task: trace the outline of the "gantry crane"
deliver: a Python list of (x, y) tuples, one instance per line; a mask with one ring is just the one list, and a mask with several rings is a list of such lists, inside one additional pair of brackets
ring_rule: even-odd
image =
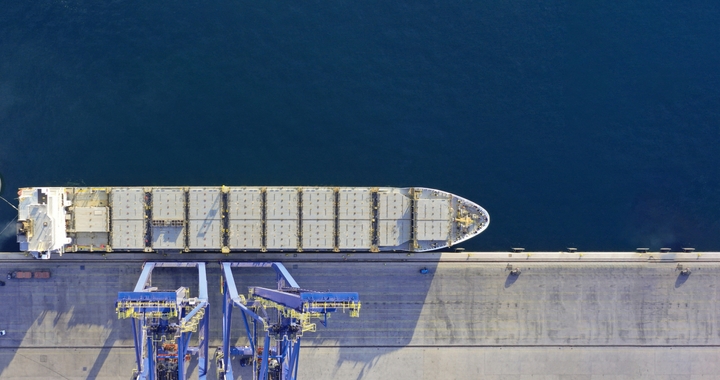
[[(198, 355), (198, 378), (202, 380), (206, 378), (208, 359), (208, 327), (209, 310), (205, 264), (200, 262), (146, 262), (133, 292), (119, 292), (116, 307), (118, 318), (131, 318), (137, 366), (134, 379), (145, 380), (187, 380), (186, 363), (192, 355)], [(190, 297), (188, 288), (182, 287), (174, 291), (159, 291), (151, 285), (151, 274), (155, 267), (197, 268), (199, 277), (198, 297)], [(193, 333), (198, 333), (198, 346), (194, 347), (189, 346)]]
[[(241, 357), (241, 365), (253, 366), (253, 380), (293, 380), (297, 378), (301, 337), (304, 332), (315, 331), (316, 326), (311, 319), (318, 319), (326, 326), (328, 314), (339, 310), (348, 311), (351, 317), (358, 317), (361, 305), (357, 293), (345, 292), (317, 292), (301, 289), (283, 265), (279, 263), (263, 262), (259, 263), (237, 262), (223, 262), (222, 266), (223, 312), (223, 347), (216, 352), (215, 359), (219, 380), (234, 379), (230, 358), (232, 354)], [(277, 289), (257, 287), (250, 288), (249, 297), (239, 296), (232, 271), (233, 267), (273, 268), (276, 273)], [(234, 306), (240, 308), (249, 346), (243, 347), (231, 347), (231, 319)]]

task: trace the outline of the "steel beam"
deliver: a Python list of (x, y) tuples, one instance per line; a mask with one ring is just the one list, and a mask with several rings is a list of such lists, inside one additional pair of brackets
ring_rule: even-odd
[[(296, 380), (299, 363), (300, 342), (303, 331), (314, 331), (315, 325), (309, 322), (311, 318), (327, 318), (327, 313), (334, 312), (339, 308), (351, 310), (350, 316), (358, 316), (360, 305), (358, 293), (348, 293), (314, 292), (300, 289), (299, 285), (281, 263), (273, 262), (226, 262), (222, 264), (223, 286), (223, 335), (222, 358), (218, 362), (219, 379), (232, 379), (234, 375), (230, 359), (232, 354), (242, 352), (253, 366), (253, 378), (263, 380), (274, 378), (285, 380)], [(276, 271), (277, 290), (258, 287), (252, 288), (247, 299), (239, 294), (231, 268), (272, 268)], [(242, 349), (231, 346), (231, 323), (233, 306), (241, 310), (245, 330), (250, 346)], [(258, 333), (264, 334), (262, 347), (258, 347)], [(252, 319), (252, 328), (248, 322), (248, 317)], [(274, 340), (275, 346), (270, 345)]]
[(150, 262), (144, 264), (142, 272), (137, 282), (135, 287), (134, 292), (141, 292), (145, 290), (145, 286), (150, 282), (151, 277), (151, 273), (155, 266), (155, 263)]
[[(177, 263), (159, 262), (147, 262), (144, 267), (133, 292), (119, 292), (116, 304), (116, 310), (120, 318), (131, 318), (137, 366), (137, 379), (156, 380), (161, 367), (157, 365), (158, 360), (164, 360), (164, 371), (177, 372), (172, 377), (181, 380), (187, 380), (186, 354), (198, 355), (198, 379), (206, 380), (208, 359), (209, 309), (205, 262), (181, 262)], [(198, 298), (186, 298), (186, 288), (181, 287), (174, 292), (156, 292), (151, 283), (152, 270), (156, 267), (183, 268), (197, 268), (199, 281)], [(189, 347), (192, 335), (198, 332), (198, 347)], [(154, 339), (153, 334), (162, 334), (162, 340)], [(178, 317), (178, 323), (167, 323), (172, 318)]]

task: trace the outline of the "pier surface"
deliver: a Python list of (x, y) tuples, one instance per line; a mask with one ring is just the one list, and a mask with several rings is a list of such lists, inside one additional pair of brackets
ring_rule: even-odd
[[(359, 292), (363, 305), (358, 319), (334, 314), (327, 328), (319, 326), (317, 333), (307, 333), (302, 341), (300, 379), (594, 379), (716, 379), (720, 370), (720, 254), (711, 252), (596, 252), (455, 252), (428, 254), (249, 254), (241, 259), (282, 261), (303, 289)], [(67, 255), (47, 261), (31, 260), (18, 253), (0, 253), (0, 274), (15, 270), (51, 270), (51, 279), (5, 280), (0, 326), (8, 333), (0, 339), (0, 379), (129, 379), (135, 365), (129, 321), (116, 319), (114, 307), (117, 292), (133, 289), (144, 260), (207, 260), (211, 308), (211, 347), (220, 346), (220, 271), (216, 256), (186, 255)], [(162, 270), (153, 275), (153, 285), (171, 290), (183, 285), (197, 286), (196, 272)], [(271, 270), (236, 270), (239, 291), (246, 294), (248, 285), (272, 286), (275, 277)], [(240, 327), (233, 335), (242, 344)], [(690, 269), (690, 275), (681, 275), (681, 269)], [(212, 364), (209, 378), (215, 378)], [(519, 268), (519, 276), (509, 273)]]

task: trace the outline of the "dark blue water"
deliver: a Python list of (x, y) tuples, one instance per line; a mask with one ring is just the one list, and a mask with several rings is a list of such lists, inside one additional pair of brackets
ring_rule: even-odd
[[(720, 250), (720, 7), (716, 1), (581, 2), (561, 1), (305, 1), (301, 2), (51, 1), (1, 1), (0, 28), (0, 170), (4, 179), (3, 196), (13, 198), (16, 187), (79, 185), (300, 185), (428, 186), (443, 189), (479, 202), (492, 214), (488, 231), (464, 245), (470, 250), (505, 250), (514, 245), (533, 250), (559, 250), (571, 245), (587, 251), (692, 246), (702, 250)], [(1, 250), (17, 250), (12, 227), (2, 235)], [(17, 214), (9, 206), (0, 204), (0, 229)]]

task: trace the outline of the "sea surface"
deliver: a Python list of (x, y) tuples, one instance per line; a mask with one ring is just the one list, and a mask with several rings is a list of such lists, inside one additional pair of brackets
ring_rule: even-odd
[[(492, 220), (486, 232), (462, 245), (469, 250), (504, 250), (519, 246), (531, 250), (622, 250), (694, 247), (700, 250), (720, 250), (720, 1), (569, 1), (565, 0), (463, 1), (148, 1), (0, 0), (0, 167), (4, 197), (14, 203), (18, 186), (278, 185), (417, 186), (439, 188), (473, 200), (489, 210)], [(0, 235), (1, 251), (17, 251), (12, 225)], [(17, 211), (0, 201), (0, 230), (13, 220)]]

